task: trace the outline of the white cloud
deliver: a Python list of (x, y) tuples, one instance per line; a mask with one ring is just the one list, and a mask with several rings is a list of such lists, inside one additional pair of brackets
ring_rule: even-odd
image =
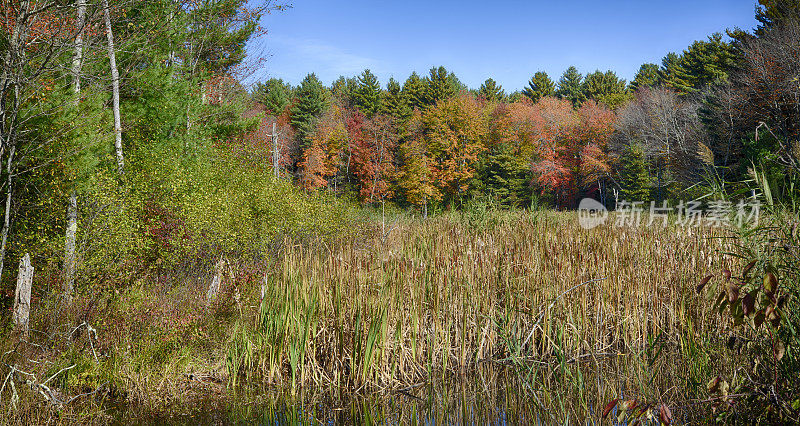
[[(281, 50), (286, 49), (290, 49), (293, 54), (305, 60), (310, 64), (316, 64), (310, 69), (317, 69), (327, 73), (347, 75), (354, 75), (368, 68), (377, 71), (380, 66), (378, 61), (374, 59), (350, 53), (338, 47), (318, 41), (312, 40), (304, 40), (282, 37), (273, 37), (269, 40), (273, 43), (281, 46)], [(325, 68), (320, 70), (318, 67)]]

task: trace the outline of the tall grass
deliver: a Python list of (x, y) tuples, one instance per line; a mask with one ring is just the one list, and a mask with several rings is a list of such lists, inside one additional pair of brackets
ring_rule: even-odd
[[(93, 391), (108, 381), (114, 393), (141, 405), (164, 409), (190, 396), (203, 398), (204, 392), (242, 391), (256, 384), (300, 396), (319, 392), (336, 397), (386, 392), (404, 395), (425, 388), (434, 392), (458, 376), (479, 377), (491, 366), (514, 374), (516, 398), (534, 409), (523, 414), (546, 422), (564, 422), (597, 414), (597, 406), (621, 396), (672, 402), (672, 407), (693, 407), (693, 399), (706, 397), (705, 382), (736, 365), (735, 352), (723, 352), (731, 318), (717, 315), (694, 290), (699, 278), (722, 269), (734, 270), (743, 260), (726, 255), (737, 243), (722, 229), (667, 227), (618, 228), (610, 224), (586, 231), (579, 226), (576, 213), (491, 211), (466, 217), (459, 213), (444, 214), (427, 220), (401, 215), (374, 222), (346, 238), (282, 240), (262, 263), (232, 259), (217, 300), (210, 304), (204, 297), (209, 278), (163, 280), (143, 281), (123, 291), (77, 299), (72, 311), (54, 316), (40, 304), (31, 319), (37, 343), (10, 353), (4, 363), (22, 365), (32, 371), (39, 367), (24, 360), (51, 357), (59, 367), (78, 364), (60, 389), (71, 394)], [(50, 317), (80, 318), (99, 330), (93, 341), (73, 337), (43, 350), (46, 336), (63, 334), (64, 325)], [(492, 378), (479, 381), (486, 392), (500, 392)], [(83, 360), (55, 359), (69, 349)], [(60, 311), (54, 300), (51, 311)]]
[[(734, 259), (722, 255), (732, 247), (723, 230), (678, 227), (618, 228), (611, 224), (591, 230), (580, 229), (575, 213), (538, 212), (534, 214), (499, 214), (484, 226), (453, 216), (427, 220), (401, 219), (387, 236), (378, 229), (360, 239), (300, 245), (285, 241), (268, 276), (269, 288), (259, 311), (247, 320), (256, 363), (257, 382), (355, 391), (395, 389), (443, 378), (449, 373), (473, 370), (484, 362), (516, 366), (534, 381), (541, 366), (556, 366), (561, 379), (572, 384), (585, 382), (582, 371), (566, 367), (579, 362), (634, 361), (639, 373), (625, 376), (631, 389), (648, 389), (664, 362), (658, 360), (665, 348), (681, 365), (695, 356), (694, 345), (703, 345), (703, 336), (721, 333), (728, 324), (699, 305), (703, 302), (693, 295), (695, 281), (709, 271), (727, 267)], [(673, 371), (666, 379), (682, 385), (672, 391), (676, 399), (692, 397), (685, 383), (703, 380), (707, 372), (699, 365), (688, 373)], [(243, 373), (241, 368), (228, 368), (232, 384)], [(230, 349), (238, 353), (242, 343), (232, 338)]]

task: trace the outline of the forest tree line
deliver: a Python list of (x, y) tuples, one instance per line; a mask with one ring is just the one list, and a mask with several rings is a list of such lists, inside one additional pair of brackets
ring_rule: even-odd
[(469, 89), (444, 67), (433, 67), (426, 76), (414, 73), (402, 83), (392, 78), (383, 86), (369, 69), (354, 77), (341, 77), (328, 86), (311, 73), (296, 87), (274, 78), (257, 84), (250, 93), (255, 105), (250, 114), (264, 114), (260, 127), (243, 138), (246, 146), (271, 150), (272, 123), (277, 125), (281, 171), (304, 189), (356, 194), (364, 204), (392, 201), (407, 206), (458, 206), (470, 198), (487, 198), (505, 207), (528, 207), (533, 203), (573, 209), (581, 197), (594, 197), (613, 207), (616, 201), (659, 201), (671, 198), (691, 199), (708, 194), (722, 195), (738, 189), (735, 183), (750, 179), (756, 170), (775, 183), (794, 178), (798, 155), (800, 44), (797, 2), (764, 1), (756, 11), (759, 26), (752, 32), (735, 29), (694, 42), (681, 53), (668, 53), (660, 64), (644, 63), (630, 84), (611, 71), (584, 74), (570, 66), (556, 81), (543, 71), (534, 73), (524, 90), (508, 93), (490, 77), (477, 89)]

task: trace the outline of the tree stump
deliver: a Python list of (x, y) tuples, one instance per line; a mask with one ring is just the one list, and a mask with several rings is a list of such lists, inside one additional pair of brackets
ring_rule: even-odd
[(220, 259), (220, 261), (216, 264), (215, 269), (215, 274), (207, 292), (207, 302), (210, 302), (216, 298), (219, 292), (221, 285), (225, 263), (224, 259)]
[(13, 307), (13, 323), (15, 332), (22, 336), (27, 336), (29, 327), (28, 322), (29, 322), (30, 304), (31, 292), (34, 269), (30, 261), (30, 256), (26, 253), (20, 263), (19, 272), (17, 282)]

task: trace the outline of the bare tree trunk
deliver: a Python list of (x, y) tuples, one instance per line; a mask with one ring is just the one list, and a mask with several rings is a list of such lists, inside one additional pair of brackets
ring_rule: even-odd
[(278, 136), (276, 128), (276, 124), (277, 123), (273, 122), (272, 128), (272, 132), (273, 156), (273, 170), (274, 176), (277, 180), (280, 176), (279, 162), (278, 141)]
[(76, 4), (77, 10), (77, 18), (76, 20), (77, 32), (75, 40), (75, 46), (72, 64), (73, 88), (75, 95), (75, 105), (78, 105), (81, 91), (80, 79), (80, 75), (83, 59), (83, 35), (85, 23), (86, 7), (86, 0), (77, 0)]
[(20, 263), (14, 302), (13, 309), (13, 317), (14, 331), (22, 336), (27, 336), (29, 325), (30, 302), (32, 282), (34, 269), (30, 261), (30, 256), (26, 253)]
[(0, 278), (2, 276), (8, 236), (10, 225), (12, 191), (12, 167), (15, 150), (15, 145), (12, 145), (8, 154), (7, 165), (6, 200), (5, 205), (4, 220), (0, 239), (2, 240), (0, 243)]
[(77, 218), (77, 196), (75, 192), (71, 192), (67, 214), (67, 224), (65, 240), (64, 278), (64, 295), (67, 303), (71, 302), (74, 289), (74, 283), (76, 268), (76, 258), (75, 254), (76, 244)]
[(103, 0), (104, 18), (106, 29), (106, 33), (108, 41), (108, 55), (110, 63), (112, 79), (113, 113), (114, 117), (115, 145), (118, 169), (120, 175), (124, 174), (124, 160), (121, 133), (121, 123), (119, 101), (119, 74), (116, 62), (113, 32), (112, 30), (108, 0)]
[[(21, 78), (19, 72), (20, 66), (26, 59), (22, 40), (26, 37), (30, 8), (30, 1), (19, 1), (16, 21), (11, 36), (7, 41), (0, 80), (0, 159), (8, 149), (6, 171), (7, 175), (5, 208), (0, 249), (0, 279), (2, 275), (10, 225), (14, 157), (16, 149), (16, 120), (20, 105), (20, 82)], [(10, 108), (7, 104), (9, 96), (13, 99)]]

